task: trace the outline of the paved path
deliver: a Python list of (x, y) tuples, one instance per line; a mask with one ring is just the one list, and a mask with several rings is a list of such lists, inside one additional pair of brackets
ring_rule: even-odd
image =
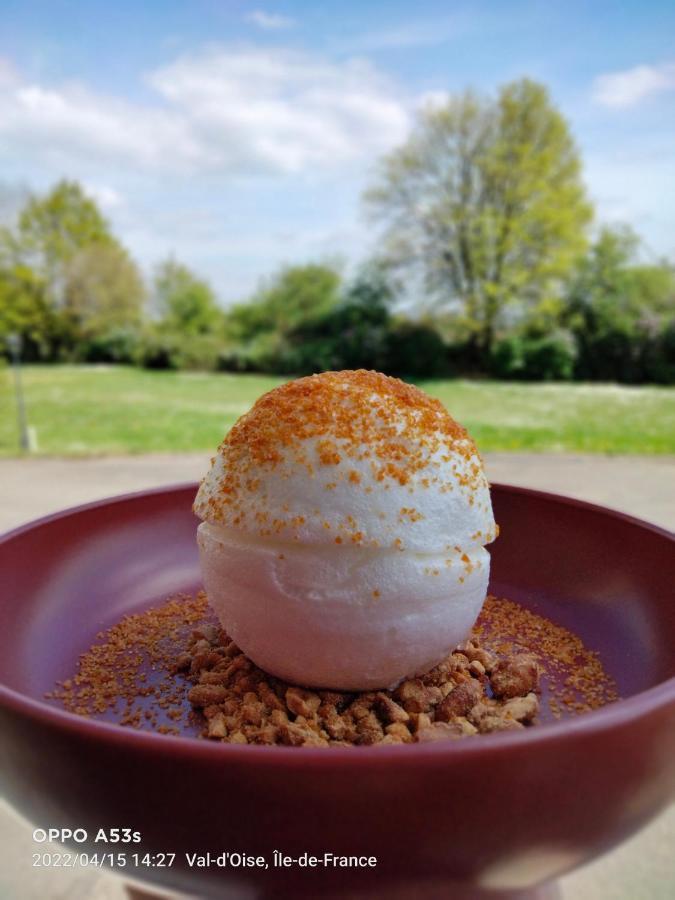
[[(208, 464), (207, 454), (192, 454), (72, 460), (50, 459), (0, 460), (0, 532), (36, 517), (69, 506), (112, 495), (159, 485), (199, 479)], [(486, 464), (491, 481), (534, 487), (581, 498), (619, 509), (671, 529), (675, 528), (675, 459), (570, 455), (488, 454)], [(670, 811), (618, 850), (561, 881), (564, 900), (670, 900), (675, 894), (675, 811)], [(17, 820), (8, 808), (0, 805), (0, 845), (3, 864), (0, 868), (0, 897), (18, 900), (122, 900), (127, 896), (121, 881), (107, 874), (61, 870), (57, 873), (29, 867), (33, 846), (28, 825)]]

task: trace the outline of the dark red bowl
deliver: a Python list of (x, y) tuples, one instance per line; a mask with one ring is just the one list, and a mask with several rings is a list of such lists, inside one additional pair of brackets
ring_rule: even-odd
[[(674, 536), (661, 529), (599, 507), (530, 490), (494, 485), (493, 501), (502, 532), (493, 549), (492, 593), (512, 598), (573, 629), (600, 654), (625, 699), (584, 716), (527, 730), (442, 744), (329, 750), (226, 745), (143, 732), (76, 717), (43, 700), (43, 693), (72, 672), (77, 658), (101, 628), (174, 592), (194, 590), (200, 582), (191, 504), (194, 484), (95, 503), (40, 520), (8, 534), (0, 543), (0, 760), (5, 792), (11, 803), (38, 827), (84, 827), (90, 838), (78, 850), (137, 852), (139, 846), (109, 847), (92, 842), (98, 828), (127, 827), (142, 832), (142, 853), (177, 853), (173, 867), (149, 865), (120, 872), (202, 896), (222, 896), (226, 886), (240, 896), (346, 895), (351, 890), (370, 896), (410, 894), (459, 897), (476, 888), (521, 889), (543, 883), (615, 846), (664, 808), (675, 791), (675, 674)], [(274, 850), (298, 858), (302, 853), (377, 856), (376, 869), (274, 868)], [(189, 868), (184, 854), (227, 851), (266, 856), (270, 867)]]

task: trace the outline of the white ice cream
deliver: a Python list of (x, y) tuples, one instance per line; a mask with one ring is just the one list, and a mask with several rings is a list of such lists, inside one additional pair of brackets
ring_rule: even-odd
[(494, 539), (496, 530), (483, 466), (471, 440), (438, 403), (419, 390), (375, 372), (326, 373), (291, 382), (264, 396), (227, 436), (198, 492), (194, 509), (203, 521), (197, 532), (203, 575), (209, 600), (226, 631), (257, 665), (272, 674), (301, 685), (349, 690), (392, 687), (405, 677), (430, 669), (467, 635), (485, 599), (490, 561), (484, 545)]

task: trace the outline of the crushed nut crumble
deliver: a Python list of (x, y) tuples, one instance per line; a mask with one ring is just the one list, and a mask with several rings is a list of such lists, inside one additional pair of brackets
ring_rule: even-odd
[(395, 690), (354, 693), (307, 689), (273, 678), (254, 665), (216, 624), (208, 621), (208, 603), (203, 593), (195, 597), (177, 597), (156, 608), (126, 618), (105, 633), (80, 659), (77, 674), (59, 684), (47, 697), (58, 700), (71, 712), (168, 734), (188, 734), (227, 743), (320, 747), (367, 746), (451, 741), (498, 731), (526, 729), (540, 722), (593, 709), (619, 698), (597, 655), (587, 649), (576, 635), (511, 601), (488, 597), (470, 638), (428, 672), (402, 682)]

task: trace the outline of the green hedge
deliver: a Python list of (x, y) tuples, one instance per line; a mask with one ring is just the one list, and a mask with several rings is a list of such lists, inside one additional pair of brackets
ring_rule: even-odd
[[(446, 344), (433, 325), (392, 317), (385, 308), (345, 303), (318, 321), (297, 328), (285, 335), (265, 331), (244, 345), (233, 345), (215, 335), (182, 335), (158, 329), (144, 332), (119, 328), (91, 338), (73, 348), (64, 343), (53, 358), (102, 363), (138, 364), (148, 369), (225, 371), (291, 375), (346, 368), (374, 368), (396, 376), (417, 378), (490, 375), (498, 379), (535, 381), (574, 380), (632, 383), (675, 384), (675, 319), (664, 326), (607, 328), (597, 333), (561, 331), (546, 336), (508, 335), (497, 341), (485, 364), (485, 356), (471, 343)], [(3, 345), (0, 356), (7, 355)]]
[(218, 369), (220, 356), (222, 349), (222, 341), (213, 335), (190, 336), (167, 333), (145, 335), (141, 343), (138, 358), (139, 364), (148, 369), (214, 371)]
[(510, 336), (498, 342), (493, 349), (490, 360), (490, 371), (495, 377), (504, 379), (537, 381), (569, 380), (573, 377), (577, 353), (576, 344), (571, 334), (564, 333), (541, 337)]

